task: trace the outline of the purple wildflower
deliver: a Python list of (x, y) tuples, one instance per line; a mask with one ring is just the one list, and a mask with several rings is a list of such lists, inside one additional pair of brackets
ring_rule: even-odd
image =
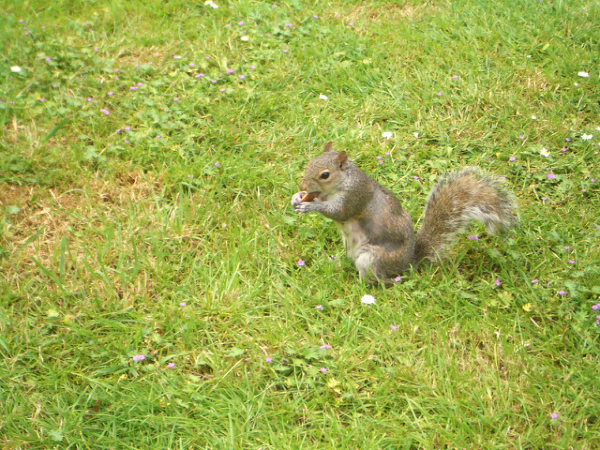
[(132, 357), (132, 360), (135, 362), (137, 362), (145, 360), (145, 356), (143, 354), (139, 354)]
[(328, 344), (323, 344), (325, 345), (322, 345), (318, 348), (323, 349), (332, 349), (332, 346)]
[(324, 367), (323, 367), (319, 370), (323, 373), (327, 373), (328, 370)]
[(497, 287), (501, 286), (501, 283), (499, 279), (496, 279), (495, 282), (496, 286), (499, 286)]
[(555, 179), (556, 177), (556, 175), (552, 173), (548, 173), (550, 174), (547, 174), (547, 178), (550, 179)]
[(302, 267), (305, 266), (305, 261), (301, 259), (297, 261), (298, 266)]
[(562, 295), (561, 296), (566, 294), (567, 293), (563, 290), (559, 290), (561, 291), (558, 291), (558, 295)]
[(478, 241), (479, 239), (479, 237), (475, 235), (469, 235), (468, 238), (468, 240), (473, 240)]
[(558, 419), (558, 413), (554, 413), (550, 414), (551, 419), (554, 420)]
[(171, 362), (167, 364), (167, 368), (171, 369), (175, 368), (175, 363)]
[(109, 114), (110, 116), (110, 112), (106, 109), (100, 109), (100, 113), (101, 112), (108, 116)]
[(396, 331), (398, 327), (394, 325), (390, 325), (390, 328), (394, 331)]
[(512, 162), (516, 161), (516, 157), (512, 156), (509, 158), (510, 163), (511, 162)]
[(268, 357), (264, 360), (268, 363), (271, 363), (272, 362), (272, 358), (270, 357)]
[(323, 307), (322, 305), (318, 305), (317, 304), (316, 309), (320, 310), (324, 308)]

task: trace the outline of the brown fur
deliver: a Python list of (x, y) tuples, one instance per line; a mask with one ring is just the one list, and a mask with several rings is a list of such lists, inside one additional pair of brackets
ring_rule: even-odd
[[(425, 259), (433, 261), (439, 258), (447, 244), (472, 220), (478, 220), (484, 223), (491, 233), (501, 231), (516, 223), (517, 219), (510, 212), (518, 206), (513, 196), (502, 188), (499, 181), (472, 168), (467, 168), (457, 173), (448, 175), (439, 182), (428, 198), (423, 224), (415, 238), (412, 220), (395, 196), (368, 176), (349, 160), (345, 152), (338, 153), (331, 150), (331, 143), (327, 143), (323, 154), (309, 162), (300, 186), (303, 192), (296, 194), (291, 201), (298, 212), (318, 212), (335, 221), (340, 229), (349, 255), (353, 259), (361, 277), (373, 282), (379, 281), (388, 284), (403, 271)], [(301, 199), (308, 192), (317, 196), (311, 203), (303, 203)]]

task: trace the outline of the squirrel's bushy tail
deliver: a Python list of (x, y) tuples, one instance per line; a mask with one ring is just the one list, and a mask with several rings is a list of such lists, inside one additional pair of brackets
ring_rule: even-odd
[(477, 169), (467, 168), (459, 172), (448, 175), (439, 182), (428, 197), (422, 228), (417, 232), (415, 256), (417, 263), (425, 259), (434, 261), (440, 258), (446, 245), (453, 241), (455, 236), (474, 220), (482, 222), (490, 233), (502, 232), (509, 227), (516, 224), (519, 219), (510, 212), (517, 209), (517, 202), (515, 198), (510, 192), (503, 188), (501, 181), (490, 176), (481, 174)]

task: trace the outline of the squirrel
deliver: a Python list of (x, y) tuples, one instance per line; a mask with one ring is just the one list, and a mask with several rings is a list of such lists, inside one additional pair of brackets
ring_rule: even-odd
[(519, 222), (511, 211), (517, 210), (517, 202), (513, 194), (501, 186), (500, 180), (471, 167), (446, 175), (438, 183), (428, 197), (422, 226), (415, 235), (412, 220), (393, 193), (368, 176), (352, 162), (344, 151), (336, 152), (332, 150), (332, 142), (327, 142), (323, 153), (309, 162), (300, 185), (301, 192), (294, 194), (291, 203), (298, 213), (317, 212), (334, 221), (339, 228), (349, 257), (353, 260), (361, 278), (369, 284), (391, 285), (395, 277), (411, 267), (417, 268), (423, 260), (434, 262), (440, 259), (446, 246), (473, 220), (481, 221), (490, 233), (502, 232)]

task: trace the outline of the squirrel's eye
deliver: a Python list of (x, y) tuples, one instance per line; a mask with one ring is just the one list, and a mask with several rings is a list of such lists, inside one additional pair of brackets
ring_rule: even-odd
[(328, 171), (324, 171), (326, 172), (321, 173), (320, 178), (323, 179), (328, 179), (330, 174)]

